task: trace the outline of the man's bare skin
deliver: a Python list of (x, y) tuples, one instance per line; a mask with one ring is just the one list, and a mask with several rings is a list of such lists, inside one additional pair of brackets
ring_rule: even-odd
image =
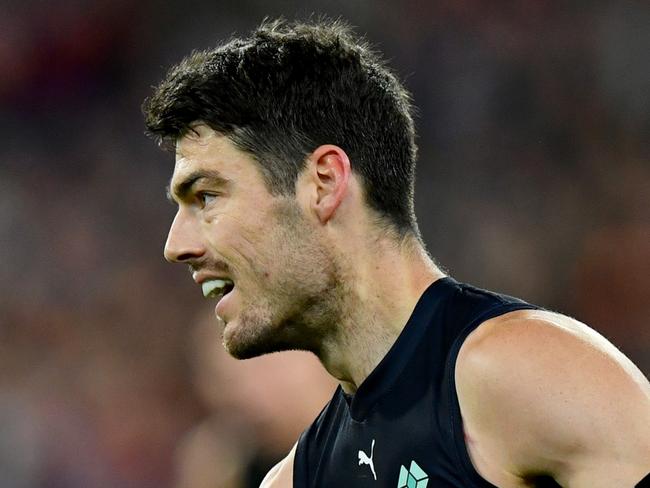
[[(456, 366), (457, 389), (469, 454), (478, 473), (494, 485), (503, 488), (532, 487), (531, 480), (541, 474), (549, 476), (565, 487), (588, 488), (632, 487), (646, 475), (650, 467), (650, 385), (638, 368), (609, 342), (592, 329), (569, 317), (545, 311), (517, 311), (489, 320), (477, 328), (468, 338), (461, 349)], [(285, 488), (293, 486), (294, 446), (289, 455), (271, 470), (261, 485), (265, 488)]]
[(259, 488), (278, 488), (293, 487), (293, 472), (295, 452), (297, 447), (295, 444), (289, 454), (275, 466), (271, 469), (262, 482)]
[[(592, 488), (617, 486), (631, 487), (650, 470), (650, 384), (640, 371), (608, 341), (585, 325), (562, 315), (544, 311), (517, 311), (490, 320), (471, 333), (461, 349), (456, 365), (456, 385), (469, 453), (479, 474), (495, 485), (506, 488), (530, 486), (530, 480), (539, 475), (551, 476), (563, 486)], [(396, 340), (425, 288), (444, 275), (417, 242), (397, 245), (388, 237), (379, 237), (346, 153), (338, 146), (328, 145), (317, 148), (307, 159), (307, 165), (296, 184), (296, 203), (308, 218), (304, 225), (346, 263), (346, 278), (350, 290), (343, 305), (348, 312), (336, 330), (318, 348), (321, 363), (349, 394), (353, 394)], [(256, 263), (268, 262), (268, 277), (287, 272), (275, 267), (278, 246), (287, 246), (280, 241), (263, 241), (273, 234), (272, 207), (279, 199), (269, 195), (253, 162), (226, 139), (204, 126), (196, 126), (196, 134), (183, 138), (177, 146), (178, 159), (171, 188), (198, 171), (215, 170), (228, 179), (228, 189), (220, 195), (215, 207), (198, 210), (193, 208), (194, 196), (175, 197), (181, 206), (169, 235), (166, 252), (169, 261), (199, 263), (217, 247), (221, 255), (232, 253), (231, 263), (236, 261), (242, 247), (254, 245)], [(295, 448), (268, 474), (262, 487), (291, 486)], [(230, 310), (224, 337), (236, 347), (239, 335), (250, 327), (241, 316), (242, 305), (235, 301)], [(254, 277), (252, 270), (248, 294), (243, 270), (238, 280), (242, 300), (273, 293), (278, 287), (256, 291), (264, 282)], [(306, 263), (305, 269), (314, 269), (318, 263)]]
[[(215, 314), (223, 329), (223, 344), (232, 356), (242, 359), (293, 349), (311, 351), (347, 394), (353, 396), (397, 340), (425, 289), (445, 275), (427, 252), (415, 219), (413, 195), (417, 149), (409, 94), (368, 48), (337, 23), (285, 26), (280, 22), (261, 27), (248, 40), (235, 40), (214, 50), (195, 53), (174, 69), (146, 106), (149, 131), (175, 143), (176, 161), (168, 196), (179, 206), (164, 249), (167, 260), (187, 265), (206, 298), (216, 299)], [(468, 454), (480, 476), (503, 488), (530, 486), (542, 476), (571, 488), (632, 487), (650, 470), (650, 384), (640, 371), (608, 341), (585, 325), (562, 315), (544, 311), (511, 312), (484, 322), (466, 338), (455, 363), (455, 383)], [(262, 487), (292, 486), (296, 446), (267, 476)], [(462, 461), (452, 467), (456, 487), (470, 484)]]
[(592, 329), (569, 317), (545, 311), (517, 311), (486, 322), (469, 336), (461, 349), (456, 366), (457, 389), (469, 454), (478, 472), (494, 485), (505, 488), (528, 486), (534, 476), (544, 474), (554, 478), (561, 486), (578, 488), (633, 487), (650, 469), (650, 385), (638, 368), (609, 342)]

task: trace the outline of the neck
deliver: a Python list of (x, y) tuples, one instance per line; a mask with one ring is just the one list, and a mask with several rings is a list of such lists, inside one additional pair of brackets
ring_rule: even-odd
[(398, 245), (387, 239), (377, 239), (368, 246), (357, 246), (346, 249), (344, 262), (346, 290), (343, 319), (336, 331), (324, 342), (318, 356), (330, 374), (339, 380), (346, 393), (354, 393), (360, 385), (386, 354), (404, 328), (420, 297), (429, 285), (444, 275), (435, 265), (419, 242), (414, 239)]

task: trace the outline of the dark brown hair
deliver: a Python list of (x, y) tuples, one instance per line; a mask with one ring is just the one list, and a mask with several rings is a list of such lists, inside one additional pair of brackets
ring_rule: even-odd
[(403, 236), (409, 233), (419, 236), (413, 209), (414, 178), (416, 151), (410, 96), (379, 55), (340, 21), (322, 20), (303, 23), (292, 23), (276, 20), (265, 22), (247, 38), (235, 38), (213, 49), (194, 52), (173, 68), (143, 105), (148, 133), (171, 145), (190, 130), (193, 122), (201, 121), (228, 137), (238, 148), (251, 154), (258, 163), (269, 190), (274, 194), (294, 194), (296, 180), (309, 154), (321, 144), (336, 144), (349, 155), (353, 172), (361, 177), (367, 204), (376, 211), (382, 222)]

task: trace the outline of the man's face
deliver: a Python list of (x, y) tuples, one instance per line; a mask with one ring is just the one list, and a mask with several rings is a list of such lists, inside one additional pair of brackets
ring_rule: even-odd
[(268, 191), (256, 162), (247, 154), (239, 150), (227, 139), (203, 124), (177, 142), (175, 168), (170, 187), (170, 195), (178, 204), (178, 211), (170, 229), (164, 256), (170, 261), (188, 264), (196, 282), (208, 288), (225, 281), (224, 295), (216, 307), (217, 316), (225, 323), (224, 346), (234, 356), (242, 359), (285, 349), (306, 349), (316, 352), (323, 339), (337, 322), (341, 311), (341, 281), (333, 258), (320, 238), (322, 230), (307, 215), (293, 197), (274, 196)]

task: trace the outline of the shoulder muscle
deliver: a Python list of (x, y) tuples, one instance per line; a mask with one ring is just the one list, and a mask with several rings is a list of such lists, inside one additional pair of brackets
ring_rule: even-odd
[(650, 468), (650, 385), (641, 372), (617, 349), (594, 330), (568, 317), (543, 311), (518, 311), (487, 321), (471, 334), (461, 348), (456, 367), (457, 390), (471, 454), (486, 463), (502, 466), (505, 471), (524, 478), (529, 473), (545, 473), (570, 486), (597, 486), (582, 483), (582, 476), (607, 470), (632, 479)]

